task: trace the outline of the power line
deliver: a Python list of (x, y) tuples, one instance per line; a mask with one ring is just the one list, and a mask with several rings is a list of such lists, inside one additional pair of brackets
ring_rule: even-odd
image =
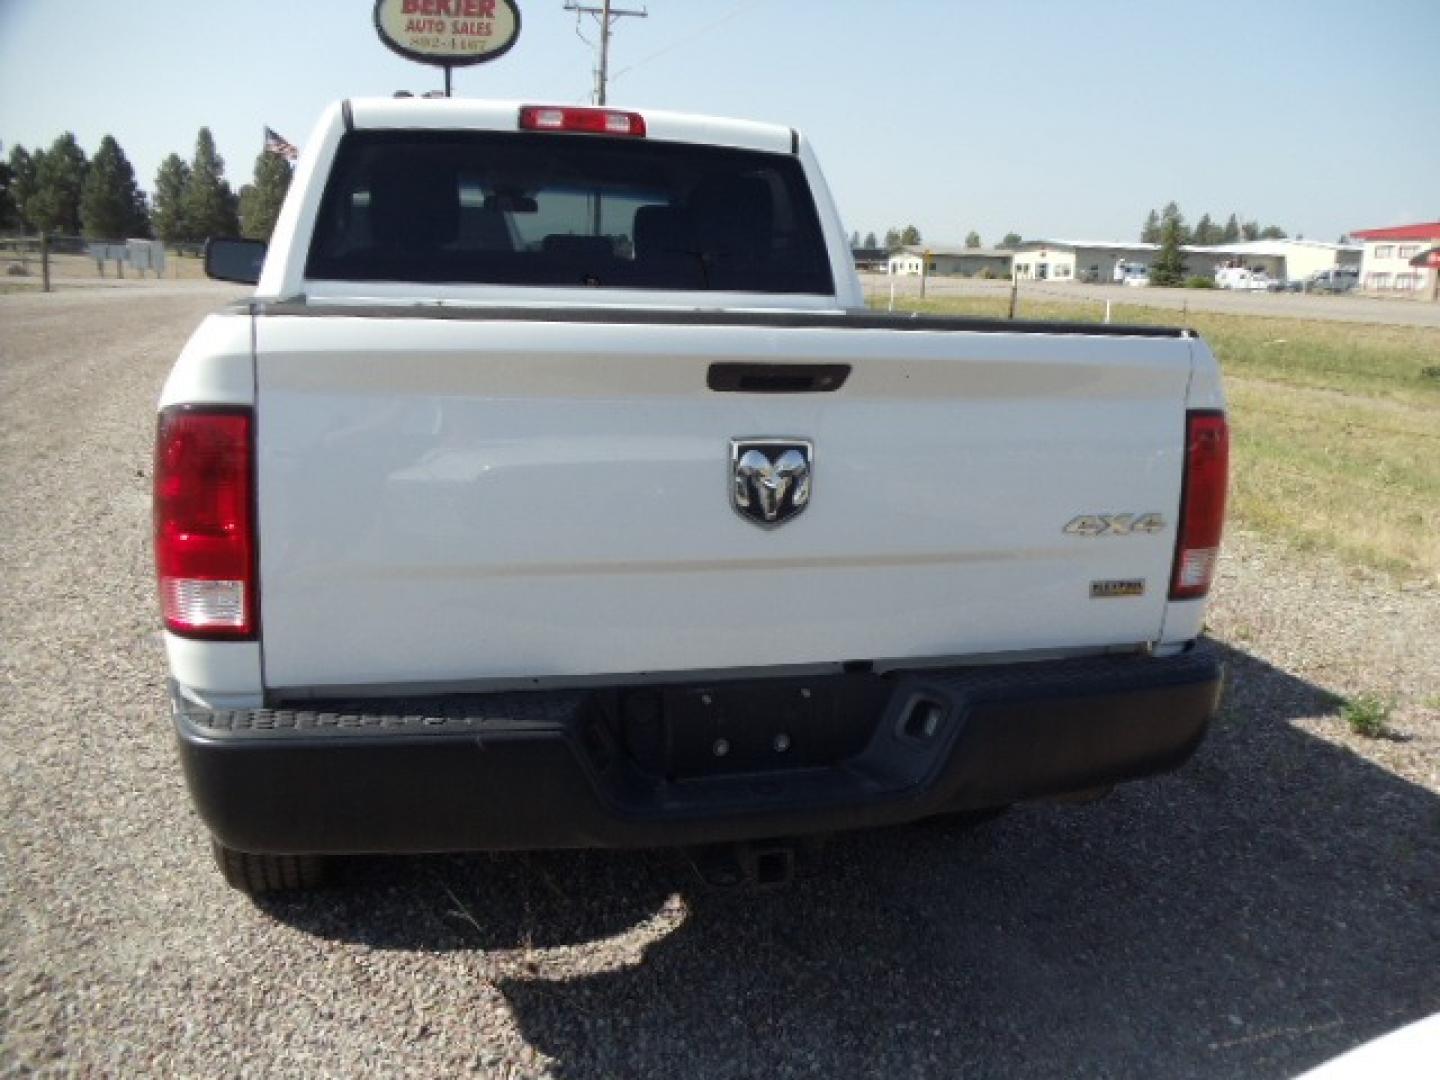
[(564, 10), (575, 12), (577, 17), (577, 35), (581, 15), (588, 14), (596, 18), (600, 29), (599, 64), (596, 70), (595, 104), (605, 106), (608, 77), (608, 60), (610, 39), (614, 23), (624, 17), (648, 18), (648, 12), (643, 9), (638, 10), (613, 8), (610, 0), (604, 0), (601, 6), (584, 5), (575, 0), (567, 0)]
[(745, 9), (755, 5), (760, 0), (744, 0), (712, 22), (627, 66), (615, 73), (611, 80), (616, 81), (625, 74), (670, 52), (709, 34), (713, 30), (734, 18)]

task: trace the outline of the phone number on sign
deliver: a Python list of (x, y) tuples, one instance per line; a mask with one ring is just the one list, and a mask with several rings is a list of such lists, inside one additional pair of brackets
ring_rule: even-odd
[(423, 51), (474, 52), (482, 52), (491, 49), (493, 42), (487, 38), (446, 37), (428, 35), (409, 37), (406, 42), (409, 48)]

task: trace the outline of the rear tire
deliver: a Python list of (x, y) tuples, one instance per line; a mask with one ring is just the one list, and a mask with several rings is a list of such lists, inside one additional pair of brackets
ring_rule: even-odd
[(260, 854), (237, 851), (212, 839), (212, 848), (216, 864), (226, 882), (234, 888), (253, 897), (278, 892), (312, 889), (325, 884), (329, 877), (329, 862), (323, 856), (303, 854)]

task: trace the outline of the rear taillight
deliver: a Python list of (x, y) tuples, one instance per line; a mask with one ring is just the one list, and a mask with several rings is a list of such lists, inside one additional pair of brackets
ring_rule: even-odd
[(254, 638), (257, 625), (256, 557), (253, 476), (253, 415), (247, 407), (174, 406), (161, 411), (157, 432), (154, 473), (154, 542), (159, 589), (166, 630), (190, 637), (234, 639)]
[(638, 113), (587, 107), (558, 107), (525, 105), (519, 109), (519, 129), (534, 131), (574, 132), (639, 137), (647, 135), (644, 117)]
[(1177, 543), (1170, 593), (1171, 600), (1185, 600), (1203, 597), (1208, 593), (1217, 565), (1225, 511), (1228, 472), (1229, 436), (1225, 414), (1219, 411), (1197, 410), (1186, 413), (1186, 448)]

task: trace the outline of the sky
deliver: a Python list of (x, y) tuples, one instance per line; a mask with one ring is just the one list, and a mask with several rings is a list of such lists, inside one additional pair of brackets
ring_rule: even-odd
[[(1322, 241), (1362, 228), (1440, 218), (1440, 0), (1152, 0), (1148, 2), (1032, 0), (616, 0), (617, 6), (648, 8), (648, 17), (619, 20), (612, 46), (610, 102), (771, 121), (801, 129), (814, 143), (848, 231), (875, 232), (914, 223), (929, 243), (959, 243), (972, 228), (991, 244), (1013, 229), (1027, 238), (1133, 240), (1147, 211), (1174, 199), (1192, 223), (1206, 212), (1222, 221), (1231, 212)], [(0, 140), (34, 149), (70, 129), (90, 154), (106, 132), (118, 138), (147, 190), (167, 153), (191, 157), (198, 128), (211, 126), (233, 187), (249, 180), (266, 124), (302, 147), (324, 104), (339, 98), (439, 89), (441, 70), (408, 62), (384, 48), (373, 29), (371, 0), (0, 0)], [(561, 0), (518, 0), (523, 28), (515, 48), (493, 62), (455, 71), (455, 94), (550, 103), (588, 102), (595, 57)], [(578, 27), (593, 42), (595, 23), (587, 17)]]

